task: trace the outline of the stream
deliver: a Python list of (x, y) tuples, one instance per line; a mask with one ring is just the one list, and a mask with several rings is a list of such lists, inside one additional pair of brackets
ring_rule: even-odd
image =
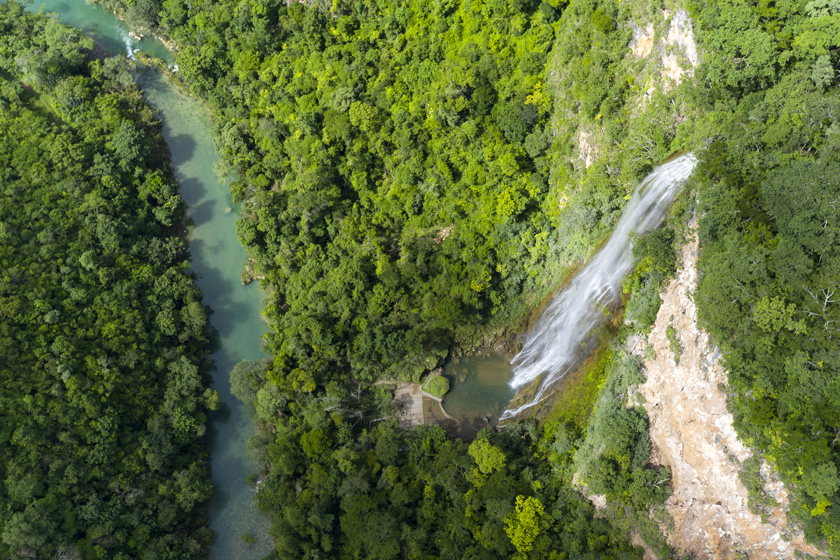
[[(203, 303), (213, 309), (209, 320), (219, 336), (212, 357), (215, 364), (211, 386), (220, 393), (222, 408), (211, 416), (208, 428), (211, 470), (214, 489), (208, 512), (211, 529), (217, 534), (209, 555), (210, 560), (255, 560), (263, 557), (274, 548), (268, 534), (269, 518), (257, 510), (254, 502), (255, 492), (245, 479), (258, 469), (246, 456), (246, 442), (254, 433), (253, 424), (243, 404), (230, 394), (229, 373), (235, 364), (244, 359), (253, 360), (266, 357), (260, 346), (260, 338), (267, 330), (261, 318), (262, 295), (256, 282), (247, 287), (241, 285), (240, 274), (246, 256), (235, 235), (237, 209), (232, 202), (228, 186), (220, 182), (212, 168), (219, 159), (213, 144), (209, 111), (200, 103), (181, 92), (156, 69), (145, 69), (136, 78), (147, 100), (163, 123), (163, 135), (170, 149), (173, 168), (191, 221), (189, 246), (192, 270), (203, 293)], [(104, 9), (81, 0), (51, 0), (24, 6), (31, 12), (55, 13), (60, 22), (80, 29), (92, 36), (102, 48), (110, 54), (130, 55), (138, 51), (160, 58), (171, 64), (175, 58), (161, 43), (153, 39), (134, 41), (123, 23)], [(256, 541), (249, 547), (243, 541), (243, 534), (250, 534)]]

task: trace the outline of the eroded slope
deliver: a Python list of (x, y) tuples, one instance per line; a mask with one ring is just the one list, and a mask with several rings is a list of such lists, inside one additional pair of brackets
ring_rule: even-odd
[(674, 493), (665, 504), (674, 521), (674, 528), (663, 527), (670, 543), (682, 554), (694, 554), (697, 558), (736, 559), (740, 553), (747, 553), (751, 559), (792, 558), (796, 550), (814, 554), (820, 553), (797, 536), (787, 541), (786, 514), (787, 494), (781, 483), (776, 481), (767, 464), (762, 469), (768, 480), (764, 490), (780, 504), (771, 510), (767, 524), (748, 508), (748, 492), (738, 476), (742, 463), (751, 456), (751, 451), (738, 440), (721, 386), (725, 388), (727, 378), (717, 353), (710, 346), (707, 334), (698, 328), (692, 295), (697, 285), (697, 236), (683, 248), (683, 267), (663, 295), (663, 302), (649, 338), (656, 358), (643, 360), (648, 380), (639, 387), (649, 416), (653, 461), (672, 469)]

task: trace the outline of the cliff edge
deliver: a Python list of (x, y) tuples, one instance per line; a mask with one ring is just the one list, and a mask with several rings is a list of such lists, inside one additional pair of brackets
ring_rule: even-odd
[(675, 523), (670, 527), (662, 526), (670, 544), (681, 554), (693, 555), (697, 558), (734, 559), (746, 554), (752, 560), (793, 558), (797, 551), (812, 555), (821, 553), (787, 528), (786, 518), (787, 493), (769, 465), (763, 464), (761, 469), (765, 493), (779, 504), (768, 511), (767, 523), (748, 508), (748, 490), (738, 477), (743, 464), (753, 453), (738, 439), (721, 387), (725, 388), (727, 377), (716, 352), (709, 344), (708, 335), (697, 326), (697, 312), (692, 296), (697, 284), (697, 261), (698, 243), (696, 235), (682, 248), (683, 267), (669, 285), (663, 295), (663, 302), (648, 341), (653, 347), (653, 355), (648, 347), (643, 363), (647, 373), (647, 381), (638, 388), (649, 416), (652, 445), (651, 461), (672, 468), (674, 493), (664, 505)]

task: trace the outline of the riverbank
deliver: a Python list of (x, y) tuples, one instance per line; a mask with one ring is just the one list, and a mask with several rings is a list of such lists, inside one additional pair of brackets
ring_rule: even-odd
[[(210, 450), (210, 465), (214, 491), (208, 509), (210, 527), (217, 536), (208, 553), (211, 560), (258, 560), (274, 549), (268, 533), (269, 518), (255, 508), (253, 487), (245, 479), (259, 468), (247, 457), (246, 442), (255, 430), (244, 406), (230, 394), (229, 373), (235, 364), (245, 359), (256, 360), (264, 357), (260, 341), (267, 328), (261, 319), (262, 295), (257, 286), (241, 287), (240, 274), (246, 256), (234, 233), (238, 209), (231, 199), (228, 185), (220, 182), (214, 170), (219, 160), (213, 141), (210, 111), (185, 91), (184, 83), (167, 79), (176, 76), (163, 63), (153, 62), (135, 75), (148, 103), (155, 108), (170, 155), (180, 194), (187, 205), (190, 266), (204, 295), (202, 303), (212, 309), (210, 321), (215, 331), (211, 387), (221, 395), (221, 409), (210, 416), (207, 437)], [(148, 39), (135, 43), (118, 19), (98, 6), (75, 0), (68, 2), (50, 0), (44, 3), (44, 11), (57, 13), (59, 21), (79, 28), (92, 36), (104, 51), (114, 55), (125, 55), (127, 48), (162, 59), (169, 57), (164, 46)], [(256, 538), (250, 544), (243, 542), (243, 534)]]
[(119, 56), (106, 58), (91, 38), (18, 2), (0, 3), (0, 171), (5, 179), (0, 201), (0, 307), (0, 504), (0, 558), (132, 558), (167, 556), (187, 560), (203, 560), (212, 540), (205, 511), (212, 491), (206, 432), (207, 415), (218, 407), (220, 397), (209, 385), (210, 330), (203, 295), (185, 260), (187, 252), (183, 237), (184, 207), (159, 122)]

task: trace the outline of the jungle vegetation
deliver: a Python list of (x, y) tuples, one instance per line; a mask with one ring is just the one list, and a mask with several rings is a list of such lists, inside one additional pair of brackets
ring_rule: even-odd
[[(545, 2), (442, 1), (429, 3), (407, 2), (212, 3), (144, 0), (120, 5), (131, 19), (174, 38), (185, 78), (217, 111), (217, 144), (227, 160), (236, 196), (245, 203), (239, 234), (273, 293), (266, 314), (273, 327), (268, 343), (274, 360), (253, 369), (247, 385), (262, 428), (254, 443), (258, 454), (270, 449), (282, 424), (300, 445), (327, 398), (331, 432), (353, 417), (352, 442), (376, 432), (359, 426), (377, 416), (383, 398), (365, 389), (364, 381), (417, 378), (440, 362), (450, 347), (501, 323), (514, 323), (561, 279), (569, 266), (586, 257), (611, 226), (635, 180), (673, 150), (697, 148), (702, 277), (697, 297), (702, 322), (720, 345), (731, 373), (730, 400), (740, 435), (775, 464), (795, 493), (796, 512), (809, 537), (825, 544), (836, 541), (838, 383), (836, 345), (836, 188), (836, 95), (839, 6), (833, 0), (692, 2), (688, 7), (703, 59), (690, 80), (650, 96), (643, 111), (628, 102), (649, 86), (634, 80), (640, 64), (627, 64), (633, 6), (613, 1)], [(628, 280), (627, 328), (646, 330), (655, 316), (659, 290), (674, 269), (673, 244), (682, 237), (673, 227), (641, 242), (636, 269)], [(598, 405), (588, 427), (577, 425), (576, 456), (596, 488), (620, 489), (615, 475), (631, 477), (645, 436), (629, 440), (617, 472), (606, 469), (584, 451), (618, 423), (641, 435), (644, 419)], [(602, 154), (588, 171), (572, 163), (581, 134), (599, 133)], [(616, 351), (605, 364), (602, 379), (631, 379), (632, 365)]]
[[(440, 428), (397, 429), (387, 386), (374, 381), (417, 380), (444, 360), (453, 344), (471, 345), (499, 326), (517, 325), (610, 230), (637, 179), (674, 151), (694, 148), (700, 160), (694, 185), (701, 246), (701, 278), (696, 297), (701, 322), (721, 348), (729, 372), (728, 399), (741, 437), (776, 467), (792, 492), (792, 513), (812, 541), (838, 552), (840, 395), (838, 332), (838, 157), (837, 92), (840, 7), (836, 0), (698, 0), (688, 5), (702, 60), (682, 82), (647, 94), (650, 84), (635, 79), (645, 63), (628, 57), (634, 5), (616, 0), (538, 0), (328, 1), (103, 0), (135, 24), (173, 39), (182, 77), (214, 109), (216, 142), (242, 213), (237, 232), (268, 292), (269, 361), (239, 364), (230, 375), (234, 391), (254, 412), (258, 430), (248, 447), (265, 469), (257, 503), (272, 515), (278, 558), (627, 558), (641, 555), (625, 539), (632, 525), (665, 554), (669, 553), (647, 513), (659, 514), (669, 491), (667, 471), (646, 463), (650, 446), (644, 409), (624, 406), (620, 396), (644, 374), (618, 343), (604, 349), (592, 415), (562, 415), (539, 428), (526, 421), (468, 442), (447, 438)], [(660, 289), (677, 268), (676, 255), (693, 202), (684, 198), (666, 229), (637, 240), (623, 332), (646, 331), (657, 314)], [(112, 172), (95, 174), (97, 160), (82, 168), (94, 186), (114, 176), (138, 190), (132, 212), (171, 218), (178, 212), (136, 184), (144, 174), (123, 146), (127, 138), (155, 138), (152, 126), (134, 117), (136, 137), (115, 127), (97, 136), (114, 154)], [(50, 108), (51, 127), (74, 122), (52, 99), (77, 92), (39, 83), (17, 62), (18, 48), (3, 67), (11, 79), (31, 85), (9, 105)], [(157, 313), (155, 333), (177, 332), (179, 352), (197, 359), (200, 333), (180, 324), (189, 313)], [(575, 471), (587, 486), (607, 498), (606, 518), (598, 518), (571, 482)], [(78, 259), (83, 269), (120, 264), (85, 246)], [(579, 154), (583, 137), (597, 139), (600, 153), (588, 169)], [(100, 233), (98, 204), (71, 207)], [(81, 74), (95, 84), (106, 83), (91, 69)], [(25, 505), (17, 505), (15, 522), (27, 521)], [(120, 224), (148, 227), (150, 223), (121, 219)], [(659, 14), (665, 3), (654, 2), (648, 13)], [(49, 77), (53, 65), (32, 66)], [(198, 427), (203, 403), (193, 409)]]
[[(248, 446), (266, 470), (257, 502), (272, 515), (278, 557), (285, 558), (636, 557), (623, 527), (593, 517), (592, 507), (571, 485), (575, 449), (586, 433), (585, 425), (558, 425), (482, 434), (471, 444), (445, 438), (442, 429), (397, 430), (387, 386), (370, 386), (375, 380), (416, 380), (443, 360), (455, 341), (470, 343), (488, 329), (517, 322), (608, 234), (635, 182), (675, 145), (674, 126), (660, 132), (656, 146), (639, 146), (610, 161), (611, 175), (600, 167), (587, 174), (568, 162), (567, 136), (560, 136), (550, 117), (558, 111), (549, 84), (550, 55), (557, 44), (576, 63), (594, 50), (602, 56), (576, 68), (571, 80), (608, 83), (623, 57), (629, 34), (613, 23), (626, 15), (619, 6), (580, 1), (563, 21), (565, 4), (544, 2), (217, 3), (105, 3), (174, 40), (181, 76), (214, 108), (216, 141), (243, 212), (237, 231), (268, 291), (269, 361), (239, 364), (231, 376), (234, 392), (254, 409), (259, 431)], [(628, 81), (598, 91), (577, 87), (567, 104), (586, 103), (588, 114), (608, 119), (617, 138), (626, 128)], [(646, 441), (644, 412), (633, 411), (632, 420), (609, 426), (627, 437), (598, 464), (612, 473), (631, 463), (636, 440)], [(614, 496), (629, 497), (631, 483), (647, 489), (636, 501), (641, 511), (668, 496), (657, 471), (633, 463), (638, 471)], [(599, 23), (576, 27), (577, 18)]]
[[(572, 265), (581, 261), (609, 231), (634, 183), (654, 162), (637, 159), (613, 177), (595, 173), (582, 192), (575, 192), (579, 175), (554, 145), (553, 101), (546, 73), (564, 5), (542, 2), (381, 2), (318, 4), (191, 2), (164, 1), (151, 20), (178, 45), (179, 72), (215, 110), (217, 147), (229, 166), (234, 196), (244, 204), (238, 234), (272, 292), (265, 314), (272, 325), (267, 347), (274, 357), (273, 376), (284, 377), (301, 370), (320, 387), (351, 372), (355, 380), (370, 382), (381, 378), (416, 379), (441, 361), (455, 341), (476, 338), (490, 326), (513, 324), (553, 289)], [(575, 44), (604, 43), (608, 55), (574, 79), (592, 82), (603, 79), (625, 50), (628, 33), (605, 24), (574, 32)], [(619, 121), (628, 87), (611, 92), (578, 92), (586, 103)], [(582, 2), (572, 10), (587, 19), (601, 17), (596, 4)]]
[[(239, 364), (231, 376), (235, 393), (254, 408), (259, 430), (248, 446), (266, 471), (257, 502), (273, 516), (277, 553), (281, 558), (497, 557), (637, 556), (625, 539), (630, 527), (593, 518), (591, 506), (571, 487), (575, 450), (586, 436), (586, 426), (572, 424), (483, 434), (472, 444), (445, 439), (440, 428), (405, 433), (396, 429), (387, 386), (369, 387), (376, 380), (415, 379), (439, 364), (455, 341), (468, 341), (496, 325), (516, 322), (609, 232), (636, 180), (679, 144), (665, 102), (655, 143), (634, 145), (588, 173), (568, 162), (575, 115), (561, 134), (550, 116), (584, 104), (588, 117), (608, 120), (614, 139), (638, 124), (624, 103), (633, 91), (623, 73), (616, 87), (610, 87), (631, 36), (614, 22), (628, 17), (623, 7), (582, 1), (567, 9), (563, 3), (494, 2), (284, 4), (171, 3), (153, 9), (143, 23), (174, 39), (182, 77), (215, 109), (217, 146), (228, 165), (235, 197), (244, 204), (238, 232), (269, 292), (269, 362)], [(615, 502), (644, 511), (667, 498), (667, 474), (647, 467), (640, 451), (649, 447), (643, 410), (598, 425), (624, 437), (606, 456), (586, 455), (593, 482), (615, 486)], [(574, 88), (558, 109), (547, 70), (557, 63), (575, 71), (558, 79), (605, 86)], [(652, 295), (662, 279), (640, 265), (638, 277)], [(131, 20), (140, 3), (121, 7)], [(621, 412), (604, 406), (605, 419)], [(486, 452), (499, 466), (484, 465)]]
[(0, 557), (19, 559), (47, 558), (180, 559), (201, 558), (211, 537), (203, 512), (211, 488), (204, 442), (205, 412), (215, 407), (219, 396), (205, 386), (208, 348), (207, 317), (190, 271), (182, 233), (184, 208), (173, 179), (158, 122), (144, 101), (124, 58), (94, 56), (92, 40), (52, 19), (26, 13), (18, 3), (0, 4), (0, 325)]

